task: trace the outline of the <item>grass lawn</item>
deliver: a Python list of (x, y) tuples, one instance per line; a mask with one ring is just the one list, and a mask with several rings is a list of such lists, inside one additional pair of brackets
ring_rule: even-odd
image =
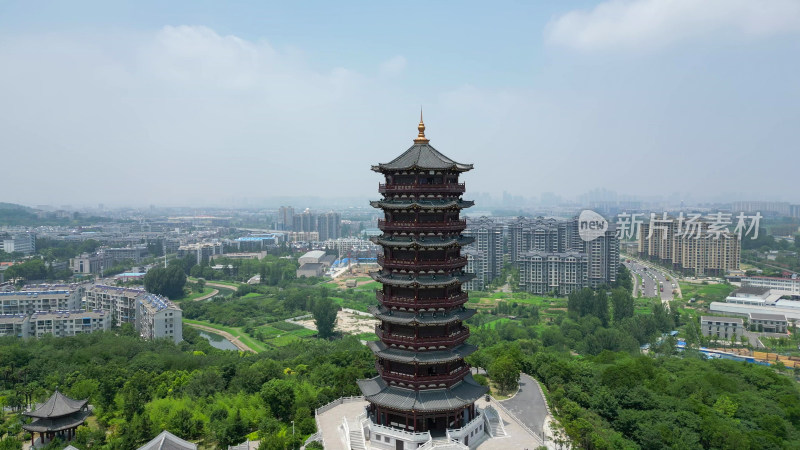
[[(206, 280), (206, 284), (210, 283), (224, 285), (229, 286), (235, 289), (242, 285), (246, 283), (215, 280)], [(193, 277), (189, 277), (188, 276), (187, 281), (191, 282), (195, 282), (198, 280), (197, 279)]]
[(241, 327), (228, 327), (210, 322), (194, 320), (183, 318), (183, 322), (207, 326), (218, 330), (225, 331), (236, 337), (238, 337), (240, 341), (255, 351), (260, 352), (265, 350), (266, 346), (249, 335), (242, 330)]
[(634, 298), (634, 310), (635, 314), (652, 314), (652, 305), (654, 301), (661, 301), (655, 297), (643, 297), (641, 298)]
[(358, 339), (366, 341), (378, 341), (379, 339), (375, 333), (373, 332), (365, 332), (367, 333), (362, 333), (355, 335)]
[(241, 297), (243, 299), (251, 298), (256, 297), (265, 297), (263, 294), (255, 292), (251, 292)]
[(188, 301), (192, 301), (197, 298), (204, 296), (212, 292), (214, 288), (206, 287), (203, 292), (190, 292), (179, 298), (171, 299), (177, 302)]
[[(375, 282), (377, 281), (371, 281), (371, 282), (363, 284), (364, 285), (359, 285), (354, 289), (359, 290), (370, 290), (379, 289), (382, 287), (381, 283)], [(369, 281), (372, 278), (368, 278)]]
[(286, 332), (305, 329), (305, 327), (297, 324), (284, 321), (279, 321), (268, 324), (269, 326), (277, 329)]
[(366, 301), (355, 301), (350, 299), (346, 299), (339, 297), (329, 297), (332, 301), (344, 308), (348, 308), (364, 312), (368, 311), (367, 310), (368, 306), (377, 304), (377, 299), (370, 297), (370, 299)]
[(694, 283), (680, 282), (680, 286), (684, 299), (688, 300), (694, 297), (698, 303), (702, 303), (707, 306), (712, 302), (723, 302), (728, 295), (735, 290), (734, 286), (727, 284), (709, 284), (705, 285), (698, 283)]
[(489, 329), (496, 329), (497, 325), (498, 325), (512, 321), (508, 318), (499, 318), (495, 320), (494, 320), (483, 325)]

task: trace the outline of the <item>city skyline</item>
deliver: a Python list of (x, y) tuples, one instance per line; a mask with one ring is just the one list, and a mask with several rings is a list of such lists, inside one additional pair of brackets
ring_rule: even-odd
[(96, 203), (111, 205), (215, 205), (236, 198), (303, 196), (349, 198), (374, 190), (375, 179), (360, 169), (412, 143), (419, 107), (423, 105), (432, 145), (446, 153), (461, 154), (481, 169), (481, 176), (466, 176), (475, 192), (535, 196), (549, 191), (570, 199), (597, 188), (645, 198), (674, 192), (703, 201), (723, 197), (800, 202), (790, 183), (800, 159), (797, 151), (800, 95), (793, 78), (799, 63), (787, 56), (800, 51), (800, 5), (784, 1), (746, 2), (642, 0), (521, 5), (441, 4), (381, 5), (347, 4), (306, 6), (250, 3), (219, 5), (84, 2), (38, 6), (13, 1), (0, 6), (0, 55), (7, 69), (0, 76), (0, 142), (12, 167), (32, 169), (6, 171), (6, 184), (25, 188), (8, 190), (4, 200), (25, 205)]

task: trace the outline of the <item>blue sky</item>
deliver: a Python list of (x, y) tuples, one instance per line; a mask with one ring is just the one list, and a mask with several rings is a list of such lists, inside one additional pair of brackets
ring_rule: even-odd
[[(414, 135), (418, 108), (424, 105), (431, 144), (454, 159), (475, 163), (476, 170), (467, 175), (468, 191), (536, 196), (553, 191), (569, 198), (599, 187), (630, 195), (676, 197), (692, 201), (738, 198), (800, 201), (794, 182), (800, 166), (800, 82), (800, 0), (610, 0), (601, 2), (307, 2), (0, 2), (0, 93), (0, 147), (13, 167), (37, 167), (38, 181), (31, 188), (6, 191), (6, 200), (30, 204), (96, 203), (181, 204), (222, 203), (241, 197), (303, 196), (374, 197), (377, 180), (369, 165), (389, 160), (406, 149)], [(30, 186), (29, 171), (5, 172), (7, 183)]]

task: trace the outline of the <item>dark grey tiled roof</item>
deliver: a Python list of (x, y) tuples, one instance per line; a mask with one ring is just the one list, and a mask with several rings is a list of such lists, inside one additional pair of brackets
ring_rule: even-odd
[(82, 424), (90, 413), (87, 411), (77, 411), (65, 416), (48, 418), (37, 418), (29, 424), (22, 425), (23, 429), (33, 432), (60, 431), (74, 428)]
[(475, 278), (475, 274), (471, 273), (464, 273), (453, 275), (448, 274), (430, 275), (397, 274), (387, 273), (380, 271), (370, 272), (370, 276), (376, 281), (394, 286), (446, 286), (458, 283), (465, 283)]
[(433, 411), (444, 411), (458, 409), (473, 403), (488, 391), (488, 387), (481, 386), (474, 381), (470, 373), (463, 380), (450, 388), (426, 389), (417, 391), (389, 385), (379, 377), (365, 380), (357, 380), (358, 384), (367, 401), (390, 409), (408, 411), (412, 410), (424, 412)]
[(182, 439), (165, 430), (160, 433), (157, 437), (138, 449), (139, 450), (197, 450), (197, 445)]
[(37, 406), (36, 410), (28, 412), (24, 412), (23, 414), (30, 417), (43, 418), (53, 418), (68, 415), (76, 412), (82, 409), (89, 400), (75, 400), (67, 397), (57, 390), (56, 390), (48, 400)]
[(740, 294), (757, 295), (762, 295), (766, 293), (770, 292), (770, 288), (765, 287), (749, 286), (742, 286), (731, 294), (732, 296), (736, 296)]
[(457, 310), (446, 312), (437, 312), (435, 316), (433, 312), (418, 313), (398, 311), (391, 311), (382, 306), (369, 306), (368, 311), (380, 320), (392, 323), (408, 325), (435, 325), (467, 320), (477, 312), (473, 309), (466, 309), (458, 308)]
[(405, 170), (414, 168), (440, 170), (451, 170), (463, 172), (473, 169), (473, 164), (462, 164), (454, 161), (441, 153), (429, 144), (415, 144), (402, 154), (388, 163), (372, 166), (372, 170), (377, 172), (388, 171)]
[(448, 247), (456, 245), (463, 246), (471, 244), (475, 241), (475, 237), (458, 235), (458, 236), (437, 237), (411, 236), (391, 236), (381, 235), (370, 237), (370, 239), (373, 243), (384, 246), (393, 247), (424, 247), (428, 248), (439, 247)]
[(436, 363), (452, 361), (462, 359), (468, 356), (477, 350), (476, 346), (469, 344), (462, 344), (450, 350), (438, 350), (423, 352), (418, 352), (391, 347), (379, 341), (370, 341), (366, 344), (378, 357), (393, 361), (407, 363)]
[(395, 198), (375, 201), (369, 201), (372, 207), (386, 209), (409, 209), (417, 207), (423, 209), (439, 209), (456, 208), (461, 209), (468, 208), (474, 205), (474, 201), (470, 201), (452, 198), (430, 199), (399, 199)]

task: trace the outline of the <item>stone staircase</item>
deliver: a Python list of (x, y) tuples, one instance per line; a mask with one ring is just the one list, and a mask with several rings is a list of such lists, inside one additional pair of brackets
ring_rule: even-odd
[(490, 429), (490, 433), (492, 437), (501, 437), (508, 436), (502, 423), (502, 420), (499, 415), (495, 410), (490, 410), (492, 411), (487, 411), (487, 417), (489, 424)]
[(349, 434), (350, 440), (351, 450), (365, 450), (365, 441), (362, 429), (359, 424), (351, 426)]

